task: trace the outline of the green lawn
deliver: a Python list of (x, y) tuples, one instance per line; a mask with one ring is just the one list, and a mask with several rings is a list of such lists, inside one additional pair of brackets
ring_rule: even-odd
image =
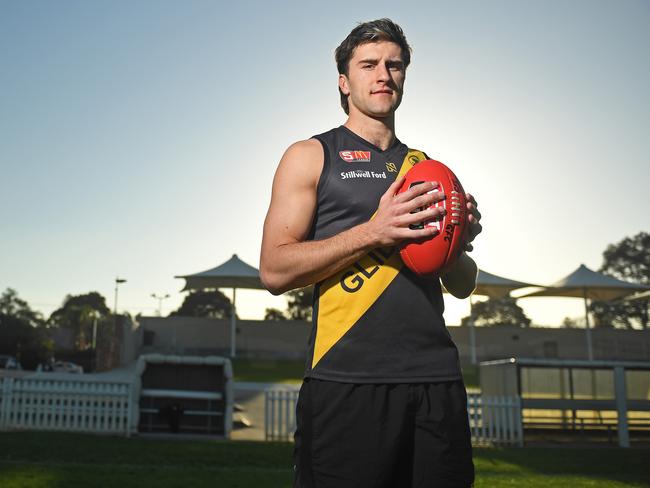
[[(0, 432), (0, 487), (5, 488), (82, 488), (92, 487), (125, 488), (217, 487), (222, 488), (290, 488), (292, 479), (291, 462), (292, 444), (282, 443), (170, 440), (114, 437), (78, 434), (31, 432)], [(582, 449), (560, 448), (511, 448), (507, 449), (475, 448), (476, 488), (529, 487), (571, 488), (594, 487), (650, 487), (650, 449), (628, 449), (602, 448)]]
[[(233, 362), (234, 378), (235, 382), (266, 382), (289, 383), (301, 383), (305, 365), (305, 360), (279, 360), (234, 358)], [(463, 375), (466, 387), (475, 388), (479, 386), (478, 370), (478, 366), (463, 365)]]
[(301, 383), (305, 366), (305, 360), (283, 360), (251, 359), (235, 358), (233, 361), (234, 381), (239, 382), (266, 382), (289, 383)]

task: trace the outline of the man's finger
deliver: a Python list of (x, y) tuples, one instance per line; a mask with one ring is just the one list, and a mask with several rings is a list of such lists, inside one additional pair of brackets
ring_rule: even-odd
[(405, 176), (400, 176), (395, 179), (395, 180), (388, 188), (384, 194), (384, 196), (388, 196), (391, 197), (395, 196), (402, 185), (405, 179)]
[(432, 237), (440, 233), (436, 226), (426, 226), (422, 229), (413, 229), (407, 228), (403, 229), (399, 236), (401, 239), (408, 241), (414, 240), (425, 239)]
[(396, 196), (396, 201), (400, 203), (404, 202), (409, 201), (423, 194), (430, 192), (439, 188), (439, 183), (435, 181), (433, 182), (427, 181), (416, 185), (411, 186), (408, 190), (403, 192)]
[(396, 179), (387, 189), (381, 197), (379, 201), (389, 201), (395, 198), (395, 196), (404, 182), (405, 176), (401, 176), (396, 178)]
[(419, 208), (427, 208), (436, 203), (445, 199), (445, 194), (441, 191), (434, 191), (416, 197), (409, 201), (405, 202), (405, 208), (410, 212), (415, 210)]
[(473, 208), (469, 210), (468, 216), (468, 220), (475, 222), (479, 222), (481, 218), (481, 213), (475, 208)]
[(424, 222), (439, 220), (446, 214), (446, 210), (441, 207), (436, 208), (431, 208), (417, 212), (406, 214), (403, 216), (402, 221), (403, 225), (409, 225), (416, 224)]

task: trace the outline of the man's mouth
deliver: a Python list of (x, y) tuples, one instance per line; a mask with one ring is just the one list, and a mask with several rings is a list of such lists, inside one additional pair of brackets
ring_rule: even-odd
[(379, 90), (371, 92), (373, 94), (385, 94), (392, 95), (394, 91), (385, 89), (383, 90)]

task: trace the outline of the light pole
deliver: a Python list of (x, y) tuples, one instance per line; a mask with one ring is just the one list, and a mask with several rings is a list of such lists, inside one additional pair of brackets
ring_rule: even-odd
[(151, 297), (158, 300), (158, 315), (160, 318), (162, 311), (162, 301), (165, 299), (170, 297), (169, 293), (164, 295), (165, 296), (159, 296), (152, 292)]
[(126, 282), (128, 280), (117, 277), (115, 279), (115, 289), (114, 310), (114, 315), (116, 318), (117, 314), (117, 310), (118, 290), (118, 285)]

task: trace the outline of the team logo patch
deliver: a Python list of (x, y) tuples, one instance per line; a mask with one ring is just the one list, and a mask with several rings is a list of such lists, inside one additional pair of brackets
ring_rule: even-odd
[(339, 152), (339, 156), (345, 161), (349, 163), (356, 162), (370, 162), (371, 158), (371, 151), (344, 150)]
[(387, 162), (386, 165), (387, 170), (390, 172), (397, 172), (397, 168), (395, 164), (391, 162)]

